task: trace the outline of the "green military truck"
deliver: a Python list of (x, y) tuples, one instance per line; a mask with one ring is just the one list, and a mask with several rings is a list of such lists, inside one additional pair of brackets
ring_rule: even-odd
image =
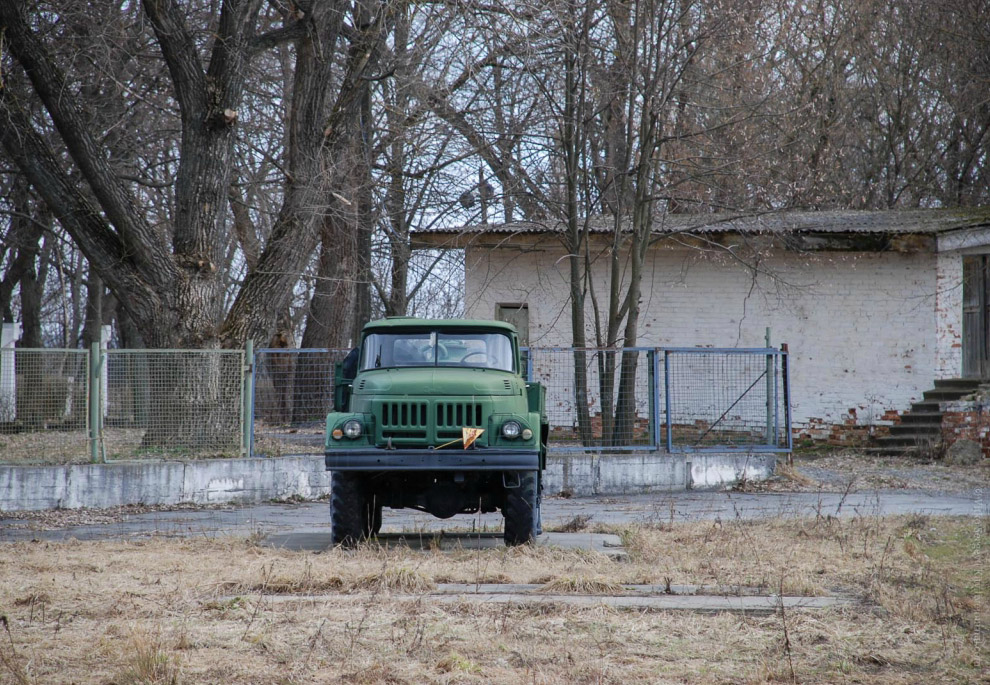
[(333, 544), (352, 544), (380, 531), (383, 507), (416, 509), (444, 519), (460, 513), (503, 511), (505, 544), (524, 544), (540, 533), (541, 474), (545, 467), (547, 430), (544, 386), (524, 380), (525, 365), (514, 326), (503, 322), (474, 320), (432, 320), (395, 316), (364, 326), (360, 348), (335, 370), (335, 411), (327, 416), (325, 463), (331, 474), (331, 521)]

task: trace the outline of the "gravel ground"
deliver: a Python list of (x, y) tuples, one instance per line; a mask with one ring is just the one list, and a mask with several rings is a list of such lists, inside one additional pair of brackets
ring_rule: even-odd
[(909, 457), (877, 456), (851, 450), (827, 452), (795, 453), (792, 467), (781, 460), (775, 477), (765, 482), (746, 484), (747, 491), (792, 492), (820, 491), (827, 492), (854, 492), (880, 489), (885, 490), (905, 489), (952, 493), (966, 492), (987, 487), (990, 482), (990, 459), (973, 466), (948, 465), (940, 461), (925, 461)]
[(179, 504), (158, 506), (138, 505), (126, 505), (103, 509), (64, 509), (37, 511), (0, 512), (0, 528), (7, 522), (30, 522), (33, 530), (54, 530), (79, 526), (116, 524), (142, 514), (158, 512), (203, 511), (220, 511), (237, 509), (237, 505), (230, 504), (218, 505)]

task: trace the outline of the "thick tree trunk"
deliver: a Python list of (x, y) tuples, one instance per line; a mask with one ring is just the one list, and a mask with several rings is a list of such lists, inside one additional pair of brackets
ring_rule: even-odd
[[(335, 78), (334, 67), (344, 16), (340, 2), (311, 3), (302, 16), (263, 36), (254, 36), (261, 0), (231, 0), (221, 3), (217, 23), (206, 33), (208, 60), (201, 57), (202, 41), (186, 23), (187, 9), (174, 0), (144, 0), (143, 7), (158, 42), (181, 119), (181, 140), (174, 194), (174, 221), (167, 227), (152, 225), (97, 134), (89, 128), (85, 99), (65, 96), (76, 91), (59, 67), (20, 0), (0, 0), (0, 18), (5, 45), (21, 64), (77, 171), (66, 172), (62, 155), (56, 155), (10, 90), (11, 79), (0, 80), (0, 143), (56, 215), (151, 348), (197, 348), (240, 347), (246, 339), (268, 340), (275, 329), (278, 315), (287, 309), (293, 288), (315, 245), (325, 191), (321, 151), (341, 137), (342, 122), (352, 119), (356, 95), (366, 84), (360, 79), (380, 39), (385, 13), (381, 12), (357, 32), (343, 79)], [(297, 66), (291, 106), (285, 202), (265, 249), (224, 320), (224, 281), (221, 274), (228, 242), (226, 216), (238, 111), (251, 56), (284, 40), (296, 40)], [(145, 444), (206, 444), (211, 434), (224, 441), (227, 421), (208, 415), (203, 399), (223, 399), (227, 383), (211, 364), (162, 355), (147, 369), (155, 378), (152, 406), (171, 415), (161, 425), (184, 426), (171, 436), (166, 428), (148, 429)], [(335, 103), (330, 89), (341, 83)], [(182, 403), (201, 410), (183, 413)], [(80, 176), (88, 186), (85, 192), (79, 187)]]
[[(351, 330), (351, 340), (358, 340), (363, 327), (371, 318), (371, 293), (372, 273), (371, 256), (372, 238), (376, 222), (374, 198), (373, 194), (374, 182), (372, 167), (374, 124), (372, 120), (372, 104), (370, 82), (366, 81), (361, 84), (358, 96), (358, 126), (355, 150), (358, 163), (354, 172), (358, 175), (356, 186), (358, 210), (356, 263), (357, 267), (354, 295), (354, 318)], [(356, 18), (360, 26), (370, 23), (371, 13), (366, 3), (358, 3)]]
[(338, 3), (315, 3), (312, 20), (314, 28), (296, 42), (297, 58), (292, 95), (287, 171), (288, 179), (283, 206), (257, 267), (249, 274), (220, 330), (220, 337), (226, 347), (239, 347), (245, 339), (264, 340), (271, 336), (279, 313), (287, 308), (298, 276), (318, 245), (333, 181), (341, 177), (339, 152), (346, 147), (354, 128), (348, 124), (356, 118), (361, 89), (367, 85), (360, 78), (380, 46), (383, 12), (365, 27), (353, 46), (336, 100), (332, 102), (329, 85), (334, 82), (332, 53), (327, 47), (335, 43), (341, 30), (342, 10)]
[(565, 206), (567, 231), (566, 246), (569, 256), (569, 286), (573, 355), (574, 393), (574, 405), (578, 426), (578, 435), (582, 445), (588, 447), (594, 444), (588, 392), (588, 370), (585, 305), (586, 299), (586, 271), (582, 268), (588, 236), (580, 221), (582, 213), (579, 202), (579, 172), (584, 130), (579, 124), (584, 110), (584, 89), (579, 87), (579, 49), (588, 37), (586, 28), (573, 43), (565, 59), (565, 94), (561, 143), (565, 167)]
[[(4, 322), (13, 322), (13, 313), (11, 304), (14, 291), (26, 274), (30, 278), (34, 278), (36, 261), (40, 251), (40, 243), (44, 230), (44, 225), (30, 200), (28, 185), (22, 180), (15, 184), (10, 200), (15, 208), (7, 234), (4, 247), (12, 253), (9, 266), (0, 284), (0, 316)], [(40, 339), (40, 319), (38, 338)], [(40, 318), (40, 309), (37, 314)]]

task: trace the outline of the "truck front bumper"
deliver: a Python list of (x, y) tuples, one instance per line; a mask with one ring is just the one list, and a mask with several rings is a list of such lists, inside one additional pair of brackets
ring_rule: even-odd
[(497, 471), (508, 470), (529, 471), (540, 470), (539, 452), (535, 450), (479, 449), (457, 450), (450, 449), (436, 450), (424, 449), (420, 450), (400, 449), (389, 450), (374, 448), (367, 449), (329, 450), (325, 453), (326, 469), (330, 471)]

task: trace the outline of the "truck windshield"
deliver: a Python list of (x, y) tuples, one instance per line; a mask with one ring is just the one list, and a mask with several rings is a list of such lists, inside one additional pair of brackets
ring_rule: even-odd
[(404, 332), (370, 333), (366, 336), (362, 350), (361, 370), (388, 367), (432, 366), (453, 367), (489, 368), (512, 372), (514, 367), (511, 338), (506, 334), (487, 332)]

